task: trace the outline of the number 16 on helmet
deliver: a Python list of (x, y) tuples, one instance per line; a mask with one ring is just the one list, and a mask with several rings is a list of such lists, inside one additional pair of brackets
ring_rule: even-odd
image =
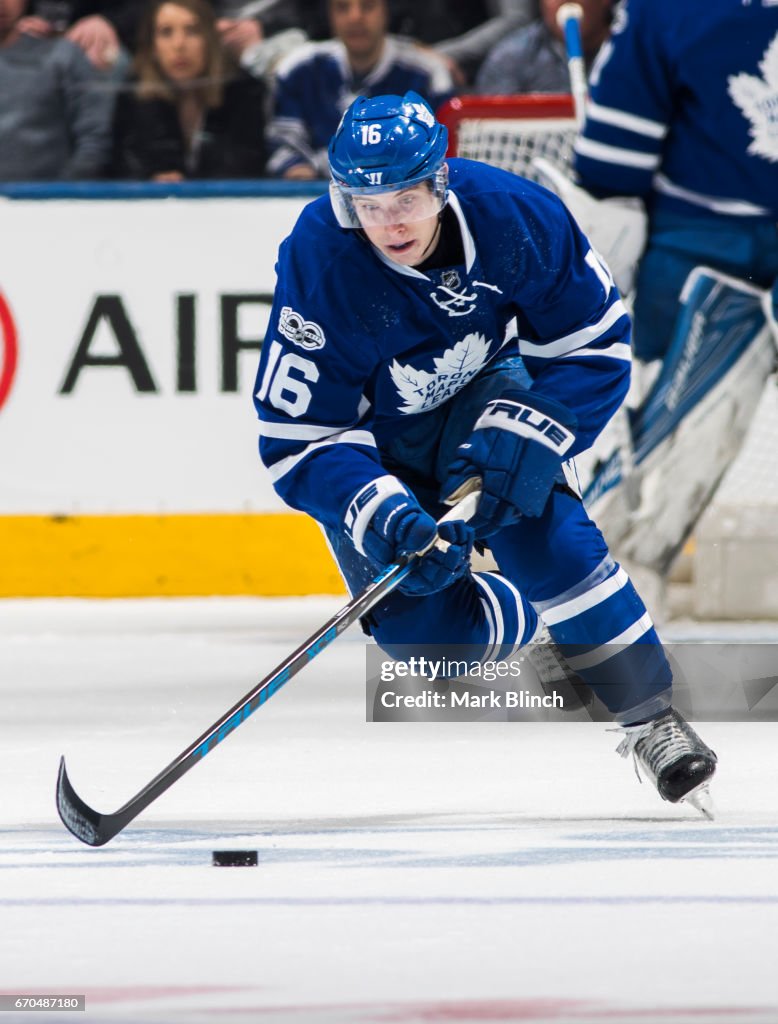
[[(345, 228), (360, 228), (394, 218), (409, 221), (425, 219), (440, 212), (446, 203), (448, 174), (445, 159), (447, 144), (447, 128), (436, 121), (433, 111), (422, 97), (414, 92), (407, 92), (403, 97), (391, 95), (370, 98), (358, 97), (345, 113), (329, 145), (330, 195), (334, 212), (339, 224)], [(389, 205), (384, 202), (372, 202), (373, 197), (397, 192), (397, 201)], [(427, 185), (423, 190), (415, 186)]]

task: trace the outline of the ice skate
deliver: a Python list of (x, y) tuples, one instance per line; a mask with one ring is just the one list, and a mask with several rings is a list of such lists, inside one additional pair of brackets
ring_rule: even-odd
[(716, 769), (717, 756), (673, 708), (659, 718), (640, 725), (624, 727), (625, 736), (616, 750), (625, 759), (631, 752), (635, 760), (636, 773), (640, 779), (639, 765), (654, 783), (661, 797), (672, 803), (684, 801), (692, 805), (711, 821), (715, 817), (708, 784)]

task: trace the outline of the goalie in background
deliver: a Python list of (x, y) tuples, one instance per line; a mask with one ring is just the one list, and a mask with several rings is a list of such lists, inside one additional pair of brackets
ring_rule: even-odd
[(592, 472), (584, 496), (613, 550), (645, 581), (651, 579), (659, 594), (670, 567), (741, 448), (775, 360), (775, 312), (778, 269), (778, 6), (774, 3), (712, 0), (703, 8), (670, 0), (628, 0), (617, 8), (611, 36), (600, 52), (592, 70), (585, 122), (574, 148), (578, 186), (552, 170), (546, 175), (605, 258), (623, 294), (633, 293), (634, 349), (639, 361), (627, 420), (622, 413), (608, 439), (580, 470)]
[(575, 169), (581, 186), (596, 196), (640, 196), (646, 203), (649, 220), (647, 245), (638, 268), (634, 306), (634, 344), (637, 357), (646, 362), (665, 356), (673, 336), (681, 291), (690, 272), (700, 264), (767, 290), (778, 277), (778, 5), (761, 1), (743, 5), (742, 0), (709, 0), (703, 8), (670, 0), (627, 0), (617, 12), (610, 39), (598, 56), (590, 81), (590, 101), (583, 131), (575, 146)]
[[(590, 444), (622, 403), (630, 380), (630, 319), (609, 273), (561, 201), (533, 182), (474, 161), (446, 160), (447, 133), (420, 95), (360, 97), (347, 110), (329, 146), (330, 193), (307, 205), (279, 252), (277, 285), (255, 387), (261, 456), (282, 499), (321, 523), (352, 595), (405, 554), (427, 551), (414, 570), (368, 617), (367, 630), (388, 654), (423, 653), (429, 644), (468, 644), (479, 661), (505, 658), (536, 639), (544, 623), (576, 672), (625, 730), (619, 753), (633, 754), (666, 800), (688, 800), (704, 811), (717, 758), (671, 706), (672, 671), (646, 608), (625, 571), (611, 558), (602, 535), (584, 508), (567, 461)], [(447, 548), (431, 547), (444, 505), (475, 477), (482, 492), (474, 519), (447, 523), (438, 532)], [(487, 543), (499, 567), (496, 572), (471, 571), (470, 554), (474, 541)]]

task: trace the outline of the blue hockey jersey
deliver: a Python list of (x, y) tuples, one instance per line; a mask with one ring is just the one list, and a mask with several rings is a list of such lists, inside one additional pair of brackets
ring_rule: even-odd
[(583, 132), (576, 145), (575, 167), (581, 184), (596, 194), (638, 195), (652, 198), (656, 208), (688, 214), (704, 212), (775, 220), (778, 215), (778, 4), (772, 0), (625, 0), (617, 14), (612, 36), (599, 55), (591, 75), (591, 99)]
[(533, 380), (533, 388), (562, 402), (576, 413), (580, 427), (571, 456), (587, 448), (625, 397), (630, 373), (630, 319), (608, 272), (559, 199), (540, 186), (512, 174), (471, 161), (451, 159), (449, 202), (458, 220), (464, 251), (464, 263), (424, 273), (386, 259), (357, 231), (339, 228), (326, 195), (306, 206), (291, 234), (281, 245), (277, 267), (278, 281), (255, 386), (255, 404), (260, 420), (260, 454), (282, 499), (330, 527), (340, 527), (349, 500), (362, 487), (383, 474), (380, 447), (408, 426), (410, 420), (448, 401), (498, 357), (519, 351)]

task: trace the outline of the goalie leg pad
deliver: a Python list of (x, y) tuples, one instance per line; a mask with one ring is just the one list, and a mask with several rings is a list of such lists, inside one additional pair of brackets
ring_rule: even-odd
[[(709, 269), (697, 268), (686, 281), (676, 333), (661, 371), (640, 407), (631, 416), (634, 466), (631, 479), (618, 449), (605, 459), (585, 492), (585, 500), (616, 553), (661, 574), (666, 572), (716, 490), (723, 473), (737, 457), (775, 359), (775, 347), (765, 315), (769, 313), (769, 294)], [(631, 502), (627, 487), (638, 482), (638, 502)]]

